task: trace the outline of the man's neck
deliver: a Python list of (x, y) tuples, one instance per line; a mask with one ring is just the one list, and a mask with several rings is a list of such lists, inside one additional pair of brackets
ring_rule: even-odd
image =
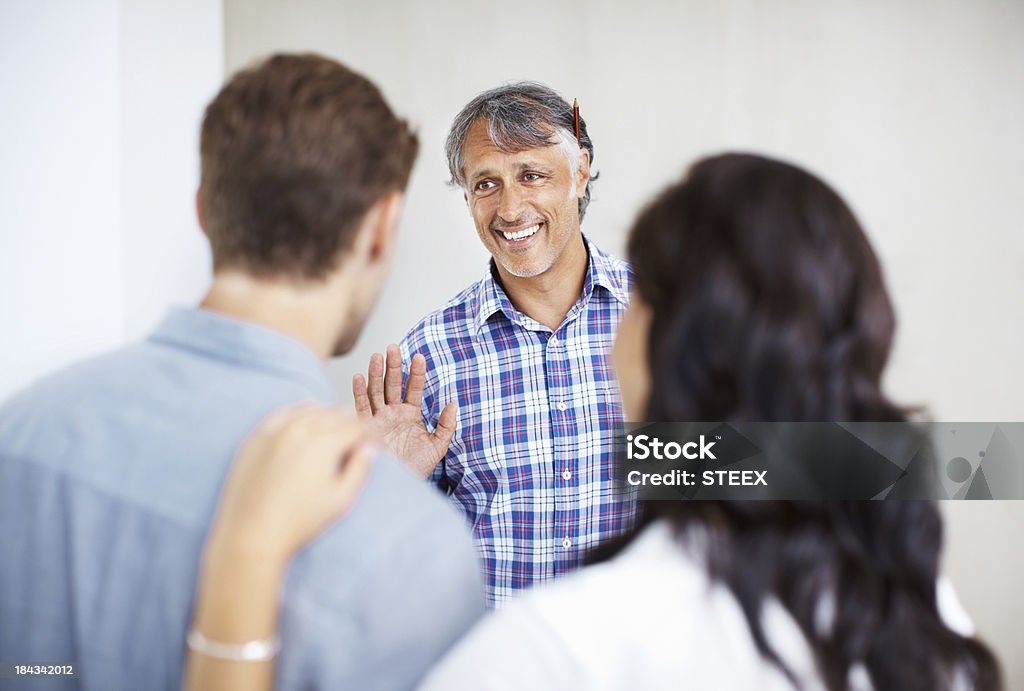
[(554, 331), (560, 326), (566, 315), (582, 294), (588, 266), (588, 253), (581, 233), (573, 239), (549, 270), (537, 276), (524, 278), (511, 275), (498, 264), (497, 268), (503, 288), (517, 310)]
[(244, 321), (258, 324), (292, 337), (306, 345), (320, 360), (327, 361), (334, 352), (337, 336), (341, 331), (341, 316), (336, 295), (336, 287), (329, 283), (311, 286), (294, 284), (282, 281), (258, 279), (239, 271), (219, 271), (215, 274), (209, 290), (200, 303), (202, 308)]

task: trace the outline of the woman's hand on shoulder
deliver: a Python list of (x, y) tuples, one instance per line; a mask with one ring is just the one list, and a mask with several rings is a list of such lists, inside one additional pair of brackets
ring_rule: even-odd
[(355, 503), (368, 476), (373, 452), (365, 426), (351, 413), (334, 407), (303, 405), (275, 412), (263, 421), (242, 445), (226, 479), (208, 541), (208, 548), (222, 553), (264, 558), (285, 566), (292, 556), (349, 509)]

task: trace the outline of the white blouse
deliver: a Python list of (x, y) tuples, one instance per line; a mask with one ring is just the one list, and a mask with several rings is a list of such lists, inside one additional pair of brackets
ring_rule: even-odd
[[(726, 585), (711, 581), (695, 549), (681, 546), (670, 525), (660, 520), (646, 527), (628, 547), (615, 558), (534, 589), (483, 619), (432, 671), (420, 689), (449, 691), (472, 690), (663, 689), (692, 689), (790, 691), (794, 688), (777, 666), (765, 659), (757, 650), (740, 605)], [(795, 621), (776, 599), (765, 601), (761, 622), (770, 644), (807, 691), (824, 689), (805, 638)], [(947, 584), (940, 583), (939, 597), (945, 620), (962, 633), (969, 634), (970, 623)], [(862, 667), (851, 672), (851, 686), (856, 689), (872, 688)]]

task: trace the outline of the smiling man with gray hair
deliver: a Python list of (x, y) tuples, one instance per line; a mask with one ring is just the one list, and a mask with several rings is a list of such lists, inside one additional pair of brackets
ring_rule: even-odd
[[(543, 84), (524, 82), (497, 87), (474, 98), (455, 118), (445, 146), (453, 185), (462, 190), (479, 237), (492, 256), (485, 276), (414, 326), (401, 345), (371, 359), (369, 389), (359, 375), (353, 384), (357, 405), (366, 415), (389, 421), (394, 437), (401, 425), (456, 432), (446, 453), (420, 454), (411, 464), (448, 494), (471, 524), (483, 564), (488, 603), (496, 607), (515, 592), (575, 569), (586, 551), (626, 530), (632, 523), (636, 504), (618, 491), (613, 473), (613, 436), (623, 414), (609, 355), (616, 327), (627, 306), (632, 279), (628, 265), (602, 252), (582, 234), (580, 226), (590, 201), (594, 150), (585, 122), (559, 94)], [(412, 390), (403, 403), (398, 376), (404, 371)]]

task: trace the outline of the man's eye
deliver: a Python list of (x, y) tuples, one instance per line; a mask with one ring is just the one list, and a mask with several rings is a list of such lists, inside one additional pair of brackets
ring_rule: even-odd
[(476, 190), (481, 191), (486, 191), (493, 188), (494, 184), (491, 180), (485, 180), (480, 182), (476, 186)]
[(523, 176), (526, 181), (534, 181), (540, 179), (542, 176), (536, 173), (527, 173)]

